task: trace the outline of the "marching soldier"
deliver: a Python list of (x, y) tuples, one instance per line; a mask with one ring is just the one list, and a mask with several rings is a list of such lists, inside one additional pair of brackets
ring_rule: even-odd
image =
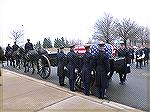
[(66, 57), (67, 59), (66, 55), (63, 50), (65, 48), (62, 46), (60, 47), (60, 51), (61, 52), (57, 53), (57, 59), (58, 63), (57, 74), (59, 78), (59, 82), (60, 86), (64, 86), (67, 84), (64, 84), (65, 76), (64, 69), (66, 61)]
[(104, 99), (105, 97), (105, 93), (108, 83), (108, 79), (107, 74), (108, 74), (110, 70), (109, 61), (108, 57), (107, 57), (105, 52), (104, 49), (104, 43), (102, 40), (99, 44), (99, 51), (94, 57), (94, 67), (96, 71), (96, 87), (98, 87), (99, 93), (99, 98), (100, 98)]
[(84, 94), (86, 95), (90, 95), (90, 88), (91, 74), (93, 62), (91, 61), (93, 61), (93, 57), (91, 53), (90, 52), (90, 46), (85, 46), (85, 50), (86, 50), (85, 54), (83, 56), (83, 62), (82, 73), (82, 77), (84, 90)]
[(33, 45), (34, 44), (30, 43), (30, 39), (28, 39), (26, 40), (28, 41), (25, 45), (26, 54), (29, 50), (33, 50)]
[(140, 69), (142, 67), (142, 63), (143, 61), (142, 56), (144, 52), (141, 48), (142, 47), (138, 46), (138, 50), (136, 52), (136, 68), (138, 68), (138, 62), (140, 65)]
[(145, 55), (144, 60), (144, 66), (146, 66), (146, 62), (148, 65), (149, 56), (149, 52), (150, 52), (148, 47), (146, 46), (148, 45), (145, 45), (143, 50)]
[(75, 68), (79, 67), (78, 66), (78, 56), (74, 51), (74, 49), (75, 45), (71, 45), (70, 48), (70, 52), (68, 52), (67, 57), (68, 65), (67, 66), (68, 70), (69, 80), (70, 89), (71, 91), (75, 91), (75, 82), (77, 75), (75, 72)]
[(12, 47), (13, 52), (16, 51), (19, 47), (16, 43), (15, 41), (14, 44)]
[(128, 49), (126, 48), (125, 47), (124, 42), (122, 41), (120, 42), (121, 46), (118, 50), (118, 57), (123, 58), (125, 58), (125, 64), (124, 69), (125, 67), (124, 71), (121, 72), (123, 73), (119, 73), (120, 80), (120, 84), (123, 85), (125, 83), (126, 77), (127, 72), (129, 72), (127, 66), (129, 66), (130, 60), (130, 54)]

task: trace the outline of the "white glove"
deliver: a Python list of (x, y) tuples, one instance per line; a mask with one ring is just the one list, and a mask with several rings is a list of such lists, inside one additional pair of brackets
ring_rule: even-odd
[(92, 70), (91, 72), (92, 76), (94, 73)]
[(127, 64), (127, 67), (131, 66), (129, 65), (131, 64)]
[(110, 72), (108, 72), (107, 76), (111, 75), (110, 74)]
[(68, 68), (64, 67), (65, 70), (68, 70), (66, 69)]
[(79, 70), (75, 69), (75, 73), (78, 73), (78, 71)]

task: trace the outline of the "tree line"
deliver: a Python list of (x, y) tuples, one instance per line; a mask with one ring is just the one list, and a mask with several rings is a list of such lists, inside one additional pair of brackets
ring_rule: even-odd
[(150, 41), (149, 37), (150, 31), (148, 27), (138, 25), (137, 23), (129, 18), (125, 18), (121, 20), (120, 21), (112, 16), (113, 15), (108, 14), (104, 14), (104, 16), (99, 18), (95, 23), (94, 26), (94, 30), (93, 39), (99, 40), (103, 40), (107, 42), (108, 43), (110, 43), (117, 38), (121, 38), (121, 40), (123, 40), (125, 44), (126, 47), (128, 40), (130, 42), (130, 46), (133, 42), (135, 46), (138, 40), (139, 41), (140, 41), (143, 46), (144, 42), (146, 44), (148, 44)]
[[(124, 41), (126, 47), (127, 45), (127, 41), (129, 41), (130, 45), (136, 45), (137, 41), (140, 41), (142, 45), (145, 44), (149, 44), (150, 42), (150, 37), (149, 39), (150, 31), (148, 27), (138, 25), (137, 23), (129, 18), (123, 18), (122, 20), (118, 20), (118, 19), (109, 14), (104, 14), (104, 16), (99, 18), (95, 23), (94, 26), (94, 32), (92, 36), (92, 38), (93, 39), (88, 41), (88, 43), (92, 43), (92, 40), (96, 40), (103, 40), (107, 42), (107, 43), (111, 43), (116, 39), (120, 39)], [(54, 45), (52, 45), (52, 41), (51, 41), (50, 37), (45, 37), (42, 44), (39, 40), (34, 46), (35, 48), (40, 47), (47, 48), (51, 48), (53, 47), (57, 48), (61, 46), (68, 47), (69, 47), (69, 44), (82, 44), (82, 41), (78, 39), (77, 40), (73, 39), (68, 41), (67, 39), (64, 39), (64, 37), (59, 38), (55, 38), (54, 42)], [(14, 30), (10, 32), (11, 34), (10, 38), (17, 42), (19, 44), (24, 36), (24, 31), (20, 29), (17, 30)]]
[(42, 48), (40, 47), (46, 48), (50, 48), (55, 47), (53, 48), (58, 48), (62, 46), (66, 47), (64, 48), (69, 48), (69, 45), (72, 44), (82, 44), (82, 41), (78, 39), (79, 40), (72, 39), (74, 40), (70, 40), (64, 39), (64, 37), (59, 38), (55, 38), (54, 43), (53, 41), (54, 45), (53, 45), (51, 40), (50, 37), (46, 37), (48, 38), (44, 38), (42, 45), (40, 41), (39, 41), (33, 46), (36, 48)]

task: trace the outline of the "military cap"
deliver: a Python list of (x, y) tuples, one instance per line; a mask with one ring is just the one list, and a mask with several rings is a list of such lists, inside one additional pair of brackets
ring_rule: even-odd
[(100, 41), (99, 44), (100, 45), (104, 45), (105, 44), (104, 41)]
[(60, 49), (64, 49), (64, 46), (60, 46)]
[(70, 48), (74, 48), (75, 46), (75, 44), (73, 44), (69, 45)]
[(124, 41), (120, 41), (120, 44), (124, 44)]
[(84, 45), (85, 49), (89, 49), (90, 47), (90, 45)]
[(30, 41), (30, 39), (27, 39), (27, 41)]

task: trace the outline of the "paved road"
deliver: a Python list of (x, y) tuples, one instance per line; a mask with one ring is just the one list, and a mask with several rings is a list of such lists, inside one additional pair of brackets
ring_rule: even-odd
[[(150, 71), (149, 73), (150, 66), (146, 67), (144, 67), (141, 69), (135, 69), (135, 65), (133, 63), (131, 66), (131, 73), (127, 75), (127, 80), (125, 85), (120, 85), (119, 82), (119, 75), (114, 73), (113, 78), (107, 91), (108, 100), (123, 104), (129, 106), (146, 111), (150, 111), (150, 107), (148, 107), (150, 104), (150, 88), (149, 90), (150, 84)], [(29, 73), (23, 73), (24, 69), (22, 68), (19, 70), (14, 69), (13, 67), (8, 67), (6, 66), (3, 68), (8, 69), (17, 72), (21, 73), (28, 76), (43, 80), (38, 74), (31, 74), (31, 70)], [(48, 79), (44, 80), (58, 85), (58, 78), (56, 74), (56, 67), (52, 67), (51, 75)], [(96, 96), (97, 96), (97, 92), (96, 91), (97, 89), (93, 87), (92, 89), (92, 93)], [(66, 80), (67, 86), (65, 87), (68, 87), (68, 79), (66, 78), (65, 82)]]

